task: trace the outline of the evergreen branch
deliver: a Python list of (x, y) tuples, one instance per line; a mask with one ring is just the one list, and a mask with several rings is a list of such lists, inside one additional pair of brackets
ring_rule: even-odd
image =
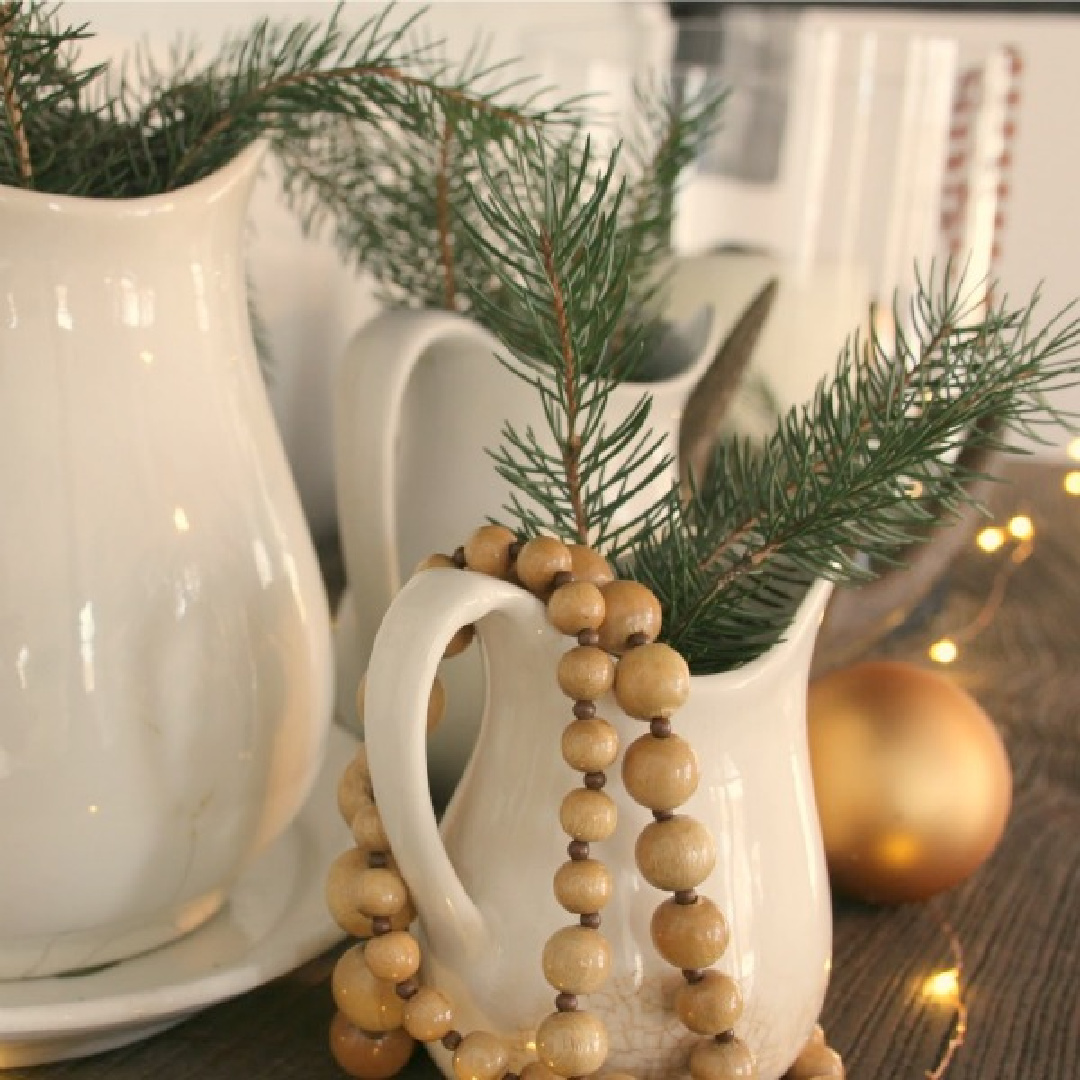
[(685, 653), (694, 671), (718, 671), (748, 661), (781, 638), (802, 588), (817, 576), (846, 582), (871, 576), (866, 564), (892, 558), (897, 544), (925, 539), (928, 530), (949, 523), (969, 501), (968, 488), (981, 460), (980, 448), (1007, 449), (1001, 433), (1047, 422), (1046, 393), (1080, 384), (1080, 322), (1068, 308), (1037, 330), (1033, 322), (1038, 298), (1015, 310), (1001, 303), (972, 322), (973, 306), (947, 269), (941, 282), (920, 282), (907, 331), (899, 330), (894, 351), (887, 352), (876, 338), (861, 346), (855, 337), (844, 348), (835, 376), (819, 388), (811, 404), (789, 411), (761, 453), (747, 439), (719, 445), (709, 477), (688, 502), (669, 498), (662, 528), (639, 536), (627, 571), (656, 590), (665, 612), (664, 639)]

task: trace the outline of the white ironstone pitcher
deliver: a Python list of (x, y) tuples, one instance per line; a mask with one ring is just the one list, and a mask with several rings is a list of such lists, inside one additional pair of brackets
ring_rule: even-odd
[(51, 974), (109, 962), (161, 944), (197, 927), (217, 910), (245, 865), (285, 829), (302, 805), (319, 765), (330, 713), (330, 647), (327, 603), (313, 549), (257, 366), (248, 318), (241, 239), (248, 198), (263, 152), (254, 146), (213, 175), (175, 192), (136, 199), (88, 199), (0, 188), (0, 766), (0, 979)]
[[(559, 801), (581, 780), (562, 760), (559, 735), (572, 717), (570, 703), (556, 685), (556, 663), (571, 642), (548, 625), (542, 603), (510, 584), (465, 571), (433, 570), (417, 575), (394, 600), (377, 636), (368, 673), (365, 707), (367, 749), (376, 795), (397, 862), (411, 889), (422, 927), (426, 979), (445, 991), (455, 1003), (455, 1027), (500, 1032), (513, 1045), (515, 1069), (528, 1059), (536, 1026), (552, 1009), (553, 992), (541, 973), (540, 956), (548, 936), (571, 919), (553, 897), (552, 875), (565, 859), (567, 838), (558, 824)], [(738, 981), (747, 1005), (738, 1029), (757, 1057), (759, 1080), (777, 1080), (793, 1062), (819, 1016), (830, 966), (832, 912), (808, 759), (805, 726), (806, 670), (830, 586), (819, 582), (804, 597), (785, 640), (739, 671), (693, 678), (689, 701), (673, 718), (674, 728), (694, 746), (700, 763), (701, 785), (683, 809), (709, 826), (719, 851), (715, 869), (701, 888), (727, 914), (732, 939), (719, 965)], [(615, 894), (603, 913), (603, 931), (612, 946), (615, 972), (605, 988), (582, 1003), (602, 1016), (610, 1033), (609, 1070), (626, 1070), (642, 1080), (665, 1080), (680, 1075), (695, 1038), (679, 1023), (671, 1005), (682, 976), (658, 957), (650, 941), (649, 918), (666, 895), (647, 884), (636, 870), (633, 844), (652, 814), (625, 795), (614, 764), (606, 789), (618, 803), (619, 827), (594, 853), (612, 870)], [(439, 831), (428, 792), (424, 747), (428, 691), (446, 644), (460, 625), (476, 623), (485, 654), (488, 693), (478, 742)], [(597, 702), (599, 713), (616, 725), (624, 748), (645, 730), (608, 697)], [(447, 1053), (437, 1046), (432, 1051), (447, 1077), (452, 1076)]]

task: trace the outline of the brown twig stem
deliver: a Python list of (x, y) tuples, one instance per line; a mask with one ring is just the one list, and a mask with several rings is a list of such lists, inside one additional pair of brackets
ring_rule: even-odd
[(562, 288), (554, 262), (552, 238), (544, 231), (541, 237), (541, 246), (545, 272), (552, 291), (562, 359), (562, 379), (565, 398), (567, 422), (567, 434), (562, 450), (562, 461), (574, 518), (575, 540), (582, 544), (588, 544), (589, 538), (580, 473), (580, 463), (582, 440), (577, 428), (580, 406), (575, 385), (577, 362), (570, 334)]
[(8, 51), (8, 34), (17, 13), (17, 4), (8, 3), (0, 7), (0, 90), (3, 96), (5, 111), (14, 137), (18, 169), (23, 185), (28, 188), (33, 187), (33, 171), (29, 144), (14, 74), (10, 66)]

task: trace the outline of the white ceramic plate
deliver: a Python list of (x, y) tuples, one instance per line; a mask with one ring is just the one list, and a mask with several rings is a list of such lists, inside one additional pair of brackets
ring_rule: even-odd
[(149, 1036), (210, 1005), (241, 994), (320, 954), (343, 936), (324, 908), (324, 879), (329, 864), (352, 840), (336, 809), (336, 783), (356, 744), (353, 737), (334, 727), (330, 733), (324, 765), (309, 800), (291, 829), (240, 878), (223, 909), (200, 929), (170, 945), (85, 975), (0, 982), (0, 1068), (27, 1066), (100, 1052)]

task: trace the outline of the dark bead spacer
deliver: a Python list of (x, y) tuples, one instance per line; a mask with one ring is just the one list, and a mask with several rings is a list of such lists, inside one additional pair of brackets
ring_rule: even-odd
[(560, 1012), (570, 1012), (578, 1010), (578, 999), (575, 994), (562, 992), (558, 994), (555, 1000), (556, 1009)]
[(573, 582), (573, 574), (564, 570), (554, 573), (552, 580), (552, 588), (556, 590)]
[(715, 1037), (715, 1041), (722, 1044), (727, 1044), (732, 1042), (735, 1040), (736, 1036), (734, 1029), (729, 1029), (719, 1033)]
[(649, 639), (645, 633), (639, 631), (629, 635), (626, 640), (626, 646), (629, 648), (634, 648), (642, 646), (648, 643)]
[(672, 727), (670, 719), (661, 717), (657, 717), (650, 720), (650, 731), (653, 736), (661, 739), (670, 737), (672, 733)]
[(391, 919), (387, 916), (376, 916), (371, 919), (373, 934), (377, 936), (382, 935), (390, 932), (392, 928)]
[(603, 789), (607, 781), (606, 774), (602, 771), (591, 772), (585, 773), (583, 779), (585, 787), (590, 790), (597, 791)]
[(418, 993), (420, 986), (418, 979), (414, 976), (412, 976), (395, 985), (395, 993), (403, 1000), (408, 1001)]
[(596, 714), (596, 707), (595, 703), (591, 701), (582, 700), (574, 703), (573, 710), (572, 710), (575, 717), (580, 720), (586, 720), (594, 718)]
[(596, 647), (599, 643), (599, 634), (597, 630), (591, 629), (582, 629), (577, 636), (578, 645)]
[(699, 969), (683, 969), (682, 974), (686, 982), (692, 985), (701, 982), (705, 977), (705, 972)]
[(512, 1072), (508, 1072), (503, 1075), (502, 1080), (520, 1080), (520, 1074)]
[(694, 889), (678, 890), (673, 895), (675, 902), (682, 906), (688, 906), (693, 904), (698, 900), (698, 895)]
[(653, 817), (658, 822), (668, 821), (674, 818), (675, 815), (673, 810), (667, 809), (653, 810)]
[(390, 863), (386, 852), (373, 851), (368, 853), (367, 860), (368, 867), (374, 869), (381, 869), (386, 868)]
[(454, 551), (451, 557), (454, 564), (457, 568), (462, 569), (466, 568), (466, 558), (464, 548), (459, 545)]
[(513, 540), (508, 547), (508, 554), (511, 561), (515, 561), (520, 553), (524, 544), (519, 540)]
[(582, 927), (595, 930), (600, 928), (601, 922), (601, 915), (597, 912), (581, 914), (578, 921)]
[(574, 840), (568, 844), (568, 854), (571, 860), (576, 861), (583, 861), (588, 859), (590, 855), (590, 847), (588, 841)]
[(456, 1030), (451, 1030), (441, 1037), (440, 1041), (444, 1048), (452, 1052), (458, 1048), (463, 1040), (461, 1033)]

